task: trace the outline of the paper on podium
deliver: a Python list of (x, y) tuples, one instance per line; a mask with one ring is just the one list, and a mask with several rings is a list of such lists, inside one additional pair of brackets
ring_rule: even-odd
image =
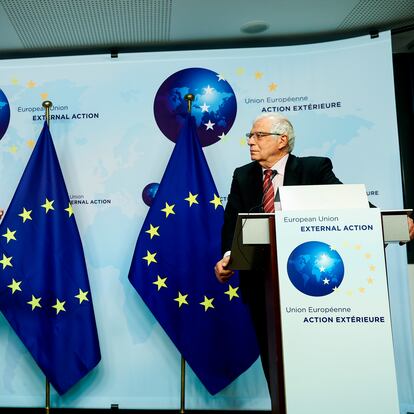
[(409, 231), (407, 219), (407, 216), (412, 213), (412, 209), (404, 209), (400, 210), (385, 210), (381, 211), (382, 221), (384, 240), (386, 243), (397, 242), (406, 242), (410, 241)]
[(249, 270), (255, 267), (260, 258), (257, 252), (259, 245), (269, 245), (269, 226), (268, 217), (273, 213), (239, 213), (235, 229), (231, 250), (231, 257), (230, 268), (234, 270)]

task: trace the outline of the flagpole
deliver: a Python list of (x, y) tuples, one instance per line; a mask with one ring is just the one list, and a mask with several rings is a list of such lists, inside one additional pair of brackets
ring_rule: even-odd
[(181, 389), (180, 408), (180, 412), (181, 414), (185, 413), (185, 366), (186, 362), (183, 356), (181, 356)]
[(48, 414), (49, 414), (50, 410), (50, 383), (46, 377), (45, 395), (45, 413)]
[[(181, 356), (181, 390), (180, 409), (180, 413), (183, 414), (185, 411), (185, 366), (186, 362), (183, 356)], [(187, 102), (188, 106), (187, 107), (187, 111), (190, 115), (191, 113), (192, 107), (192, 103), (196, 97), (192, 94), (187, 94), (183, 97)]]
[[(46, 377), (45, 394), (45, 414), (49, 414), (50, 410), (50, 383)], [(47, 100), (42, 102), (42, 105), (45, 110), (45, 116), (47, 124), (49, 127), (50, 119), (50, 109), (53, 105), (51, 101)]]
[(50, 109), (53, 105), (51, 101), (47, 100), (42, 102), (42, 105), (45, 110), (45, 115), (46, 121), (49, 127), (50, 125)]
[(191, 114), (192, 106), (192, 102), (194, 101), (195, 97), (193, 94), (186, 94), (184, 97), (185, 101), (186, 99), (188, 104), (187, 111), (190, 115)]

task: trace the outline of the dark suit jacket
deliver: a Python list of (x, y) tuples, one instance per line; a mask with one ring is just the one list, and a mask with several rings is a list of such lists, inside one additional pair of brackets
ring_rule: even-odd
[[(234, 172), (230, 192), (225, 210), (224, 219), (224, 224), (222, 230), (222, 251), (223, 253), (231, 249), (232, 240), (238, 213), (257, 212), (261, 212), (263, 192), (263, 177), (262, 168), (258, 162), (252, 162), (236, 169)], [(284, 177), (284, 186), (295, 185), (341, 184), (340, 180), (335, 176), (332, 170), (332, 164), (329, 158), (321, 157), (297, 157), (290, 153), (286, 166)]]
[[(263, 188), (263, 177), (262, 168), (256, 161), (235, 169), (225, 211), (224, 224), (222, 230), (222, 247), (223, 253), (231, 249), (233, 235), (238, 213), (261, 212), (262, 208)], [(255, 271), (240, 272), (240, 289), (243, 300), (248, 303), (259, 343), (263, 366), (266, 377), (269, 383), (266, 313), (265, 304), (265, 276), (267, 268), (269, 249), (256, 250)], [(341, 183), (333, 173), (331, 159), (319, 157), (297, 157), (290, 154), (286, 165), (283, 185), (308, 185), (337, 184)]]

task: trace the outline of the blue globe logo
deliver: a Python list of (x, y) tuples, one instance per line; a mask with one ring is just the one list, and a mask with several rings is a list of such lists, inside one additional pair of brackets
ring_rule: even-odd
[(159, 185), (158, 183), (151, 183), (147, 185), (143, 188), (142, 195), (142, 199), (147, 206), (151, 206), (152, 204), (158, 189)]
[(312, 296), (325, 296), (333, 292), (342, 282), (344, 275), (344, 264), (340, 255), (327, 244), (319, 241), (310, 241), (302, 244), (296, 247), (289, 256), (287, 264), (287, 270), (289, 278), (292, 283), (298, 290), (307, 295)]
[(188, 110), (188, 103), (184, 98), (186, 94), (192, 93), (195, 98), (192, 105), (192, 115), (195, 117), (198, 135), (202, 146), (206, 146), (216, 143), (228, 133), (234, 122), (237, 110), (237, 104), (235, 95), (231, 86), (219, 73), (203, 68), (189, 68), (177, 72), (166, 79), (157, 91), (154, 102), (154, 114), (158, 127), (167, 138), (175, 143), (184, 122), (183, 116)]
[(1, 140), (4, 135), (8, 127), (10, 120), (10, 108), (9, 103), (6, 96), (0, 88), (0, 138)]

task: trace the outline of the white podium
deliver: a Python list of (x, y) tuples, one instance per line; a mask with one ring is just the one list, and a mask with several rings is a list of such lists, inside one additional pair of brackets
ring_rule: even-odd
[(258, 245), (270, 244), (271, 258), (266, 283), (270, 358), (272, 413), (350, 414), (399, 414), (384, 252), (384, 243), (408, 240), (407, 210), (381, 212), (375, 208), (369, 208), (364, 186), (330, 186), (282, 187), (280, 193), (281, 211), (271, 214), (240, 214), (233, 241), (231, 268), (241, 270), (254, 269), (255, 251)]

